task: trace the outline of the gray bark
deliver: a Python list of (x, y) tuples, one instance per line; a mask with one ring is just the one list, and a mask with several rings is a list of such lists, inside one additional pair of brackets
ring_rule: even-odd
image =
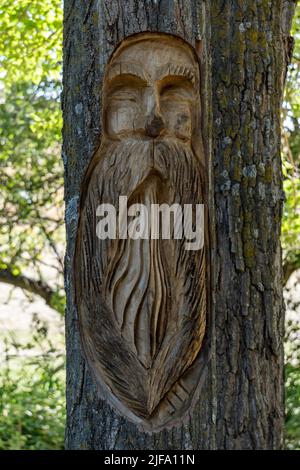
[[(287, 45), (291, 19), (295, 3), (291, 1), (213, 0), (209, 2), (202, 0), (97, 0), (65, 0), (64, 40), (63, 157), (65, 168), (65, 185), (67, 244), (65, 264), (65, 284), (67, 295), (66, 330), (67, 348), (67, 413), (66, 448), (73, 449), (265, 449), (281, 448), (283, 440), (283, 333), (284, 311), (282, 296), (281, 251), (279, 237), (283, 196), (280, 151), (280, 109), (283, 83), (288, 57)], [(93, 153), (99, 145), (101, 133), (101, 86), (106, 62), (117, 44), (128, 35), (144, 31), (156, 31), (172, 33), (182, 37), (194, 46), (201, 58), (202, 78), (203, 121), (209, 185), (211, 300), (208, 331), (203, 350), (206, 368), (199, 399), (188, 422), (176, 428), (151, 435), (139, 432), (135, 426), (116, 414), (98, 395), (82, 354), (79, 338), (77, 313), (73, 298), (72, 265), (77, 224), (80, 184)]]

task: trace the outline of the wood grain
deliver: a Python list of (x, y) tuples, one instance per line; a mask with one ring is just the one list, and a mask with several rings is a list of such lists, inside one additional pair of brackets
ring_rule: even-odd
[(127, 196), (129, 205), (142, 202), (150, 211), (151, 204), (193, 204), (203, 203), (204, 157), (202, 148), (199, 65), (193, 48), (179, 38), (167, 34), (146, 33), (126, 38), (113, 54), (106, 68), (102, 95), (104, 128), (100, 146), (92, 160), (82, 186), (80, 213), (74, 267), (76, 292), (82, 344), (93, 375), (103, 395), (118, 411), (147, 431), (157, 431), (180, 422), (191, 406), (199, 381), (200, 369), (197, 365), (206, 326), (206, 277), (205, 248), (191, 252), (185, 249), (185, 240), (137, 239), (99, 240), (96, 235), (96, 208), (103, 203), (111, 203), (117, 208), (119, 196)]

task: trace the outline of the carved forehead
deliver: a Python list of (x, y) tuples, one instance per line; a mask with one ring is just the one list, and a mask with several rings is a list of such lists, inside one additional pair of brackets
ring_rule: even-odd
[(194, 83), (199, 81), (199, 66), (193, 50), (188, 44), (178, 38), (171, 36), (152, 34), (150, 33), (141, 38), (125, 39), (113, 55), (108, 65), (108, 80), (121, 73), (134, 73), (146, 79), (150, 77), (155, 79), (170, 74), (184, 75), (191, 79)]

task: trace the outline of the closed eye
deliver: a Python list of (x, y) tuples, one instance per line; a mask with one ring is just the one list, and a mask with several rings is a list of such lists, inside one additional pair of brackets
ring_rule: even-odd
[(163, 100), (182, 101), (192, 101), (194, 98), (194, 90), (191, 82), (187, 79), (180, 77), (171, 76), (166, 78), (161, 82), (160, 87), (160, 95)]
[(111, 98), (113, 101), (126, 102), (131, 102), (135, 103), (137, 102), (137, 98), (134, 96), (130, 96), (123, 94), (125, 95), (115, 95), (115, 94), (111, 96)]
[(146, 86), (146, 82), (141, 78), (134, 75), (126, 74), (122, 74), (117, 76), (112, 79), (109, 85), (108, 91), (108, 95), (109, 99), (119, 102), (129, 102), (136, 103), (140, 99), (141, 93), (145, 86)]
[(165, 89), (161, 95), (161, 100), (180, 101), (192, 101), (193, 99), (193, 94), (191, 94), (188, 90), (177, 87), (168, 87), (168, 89)]
[(121, 102), (133, 103), (137, 103), (140, 98), (140, 94), (139, 90), (137, 90), (129, 86), (123, 86), (115, 89), (110, 92), (109, 98), (112, 102), (123, 103)]

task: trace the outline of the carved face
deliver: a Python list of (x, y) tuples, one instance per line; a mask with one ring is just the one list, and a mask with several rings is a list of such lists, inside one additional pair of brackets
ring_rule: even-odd
[(180, 421), (191, 407), (200, 377), (199, 357), (206, 324), (205, 250), (186, 251), (182, 240), (121, 239), (100, 241), (96, 236), (96, 208), (103, 203), (109, 203), (117, 207), (119, 196), (128, 196), (129, 205), (137, 202), (145, 204), (196, 204), (203, 203), (202, 186), (203, 179), (199, 162), (204, 159), (201, 151), (199, 68), (192, 48), (184, 42), (172, 36), (146, 33), (125, 40), (113, 55), (107, 67), (103, 89), (103, 115), (104, 129), (101, 144), (93, 158), (83, 185), (74, 267), (76, 296), (83, 348), (102, 396), (122, 414), (148, 431), (156, 431)]
[(191, 140), (193, 127), (197, 124), (195, 113), (199, 113), (199, 77), (198, 66), (192, 53), (185, 45), (173, 44), (165, 38), (155, 45), (153, 39), (141, 41), (124, 48), (114, 56), (107, 72), (104, 99), (105, 133), (112, 139), (121, 139), (125, 136), (147, 136), (152, 139), (161, 136), (176, 138), (186, 142)]

